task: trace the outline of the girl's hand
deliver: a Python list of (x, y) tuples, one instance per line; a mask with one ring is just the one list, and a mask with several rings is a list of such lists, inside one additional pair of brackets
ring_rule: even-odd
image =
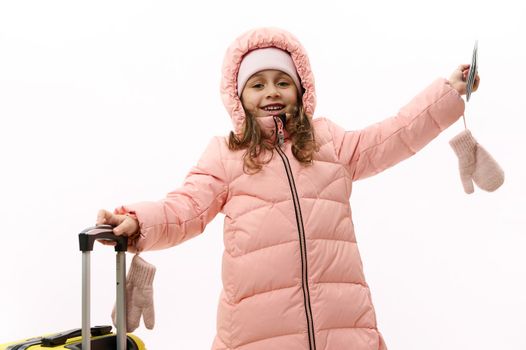
[[(457, 90), (460, 95), (465, 95), (467, 91), (467, 79), (469, 71), (470, 64), (462, 64), (452, 73), (449, 79), (450, 85)], [(472, 92), (474, 92), (477, 90), (480, 83), (480, 78), (477, 71), (473, 85)]]
[(96, 224), (100, 225), (104, 224), (114, 226), (113, 232), (117, 235), (123, 235), (134, 238), (139, 234), (139, 224), (138, 220), (133, 217), (129, 215), (114, 214), (111, 212), (103, 209), (98, 212)]

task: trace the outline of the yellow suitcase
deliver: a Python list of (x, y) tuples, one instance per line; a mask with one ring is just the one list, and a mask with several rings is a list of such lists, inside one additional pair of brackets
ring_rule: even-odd
[[(81, 328), (63, 332), (25, 339), (0, 345), (0, 350), (22, 350), (26, 349), (30, 350), (43, 349), (63, 349), (78, 350), (82, 349), (82, 345)], [(91, 328), (91, 350), (100, 350), (116, 349), (116, 334), (111, 332), (112, 326), (99, 326)], [(146, 349), (144, 343), (136, 336), (132, 334), (127, 334), (127, 350), (141, 350)]]

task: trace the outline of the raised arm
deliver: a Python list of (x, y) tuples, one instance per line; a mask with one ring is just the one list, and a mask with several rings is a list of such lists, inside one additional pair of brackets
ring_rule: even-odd
[(416, 153), (440, 133), (456, 121), (464, 112), (464, 102), (459, 93), (446, 79), (437, 79), (400, 110), (397, 115), (358, 131), (345, 131), (340, 127), (334, 124), (330, 125), (335, 150), (341, 162), (350, 166), (354, 180), (365, 178), (376, 174), (392, 166)]

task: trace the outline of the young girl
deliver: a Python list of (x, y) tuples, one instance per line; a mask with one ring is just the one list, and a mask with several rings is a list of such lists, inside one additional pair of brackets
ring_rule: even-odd
[[(226, 52), (220, 93), (233, 122), (233, 130), (228, 137), (214, 137), (196, 166), (191, 170), (182, 186), (156, 202), (144, 202), (120, 207), (113, 213), (101, 209), (96, 223), (114, 225), (115, 234), (131, 236), (131, 250), (141, 251), (163, 249), (176, 245), (202, 232), (219, 211), (225, 215), (222, 272), (223, 290), (221, 294), (213, 349), (360, 350), (387, 349), (377, 326), (369, 288), (365, 280), (354, 231), (349, 201), (354, 181), (376, 174), (413, 155), (463, 114), (464, 103), (460, 95), (465, 94), (468, 64), (460, 66), (449, 79), (437, 79), (393, 117), (359, 131), (346, 131), (326, 118), (313, 118), (316, 98), (314, 80), (305, 50), (294, 36), (285, 31), (273, 28), (251, 30), (238, 38)], [(474, 91), (480, 80), (477, 75)]]

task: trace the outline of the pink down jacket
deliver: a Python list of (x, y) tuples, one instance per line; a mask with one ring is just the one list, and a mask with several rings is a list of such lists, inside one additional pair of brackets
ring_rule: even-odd
[[(445, 79), (437, 79), (414, 98), (394, 116), (362, 130), (347, 131), (324, 117), (312, 119), (316, 138), (320, 146), (311, 165), (303, 166), (292, 156), (290, 139), (281, 147), (275, 146), (273, 159), (257, 174), (248, 175), (243, 172), (243, 151), (229, 151), (226, 137), (213, 138), (196, 166), (192, 168), (181, 187), (171, 192), (161, 201), (139, 203), (120, 207), (117, 212), (134, 212), (139, 221), (141, 234), (135, 245), (138, 251), (163, 249), (176, 245), (204, 231), (207, 224), (220, 212), (224, 215), (224, 252), (222, 260), (222, 290), (218, 307), (217, 330), (212, 349), (263, 350), (273, 349), (294, 350), (384, 350), (386, 346), (378, 329), (370, 291), (365, 279), (355, 235), (349, 202), (353, 181), (376, 174), (413, 155), (461, 116), (464, 111), (464, 101)], [(236, 89), (236, 76), (242, 56), (253, 49), (274, 46), (287, 51), (291, 54), (304, 89), (303, 102), (307, 115), (313, 117), (315, 105), (314, 79), (305, 50), (295, 38), (285, 31), (273, 28), (251, 30), (237, 39), (227, 51), (224, 62), (221, 95), (233, 122), (234, 130), (239, 133), (245, 117)]]

